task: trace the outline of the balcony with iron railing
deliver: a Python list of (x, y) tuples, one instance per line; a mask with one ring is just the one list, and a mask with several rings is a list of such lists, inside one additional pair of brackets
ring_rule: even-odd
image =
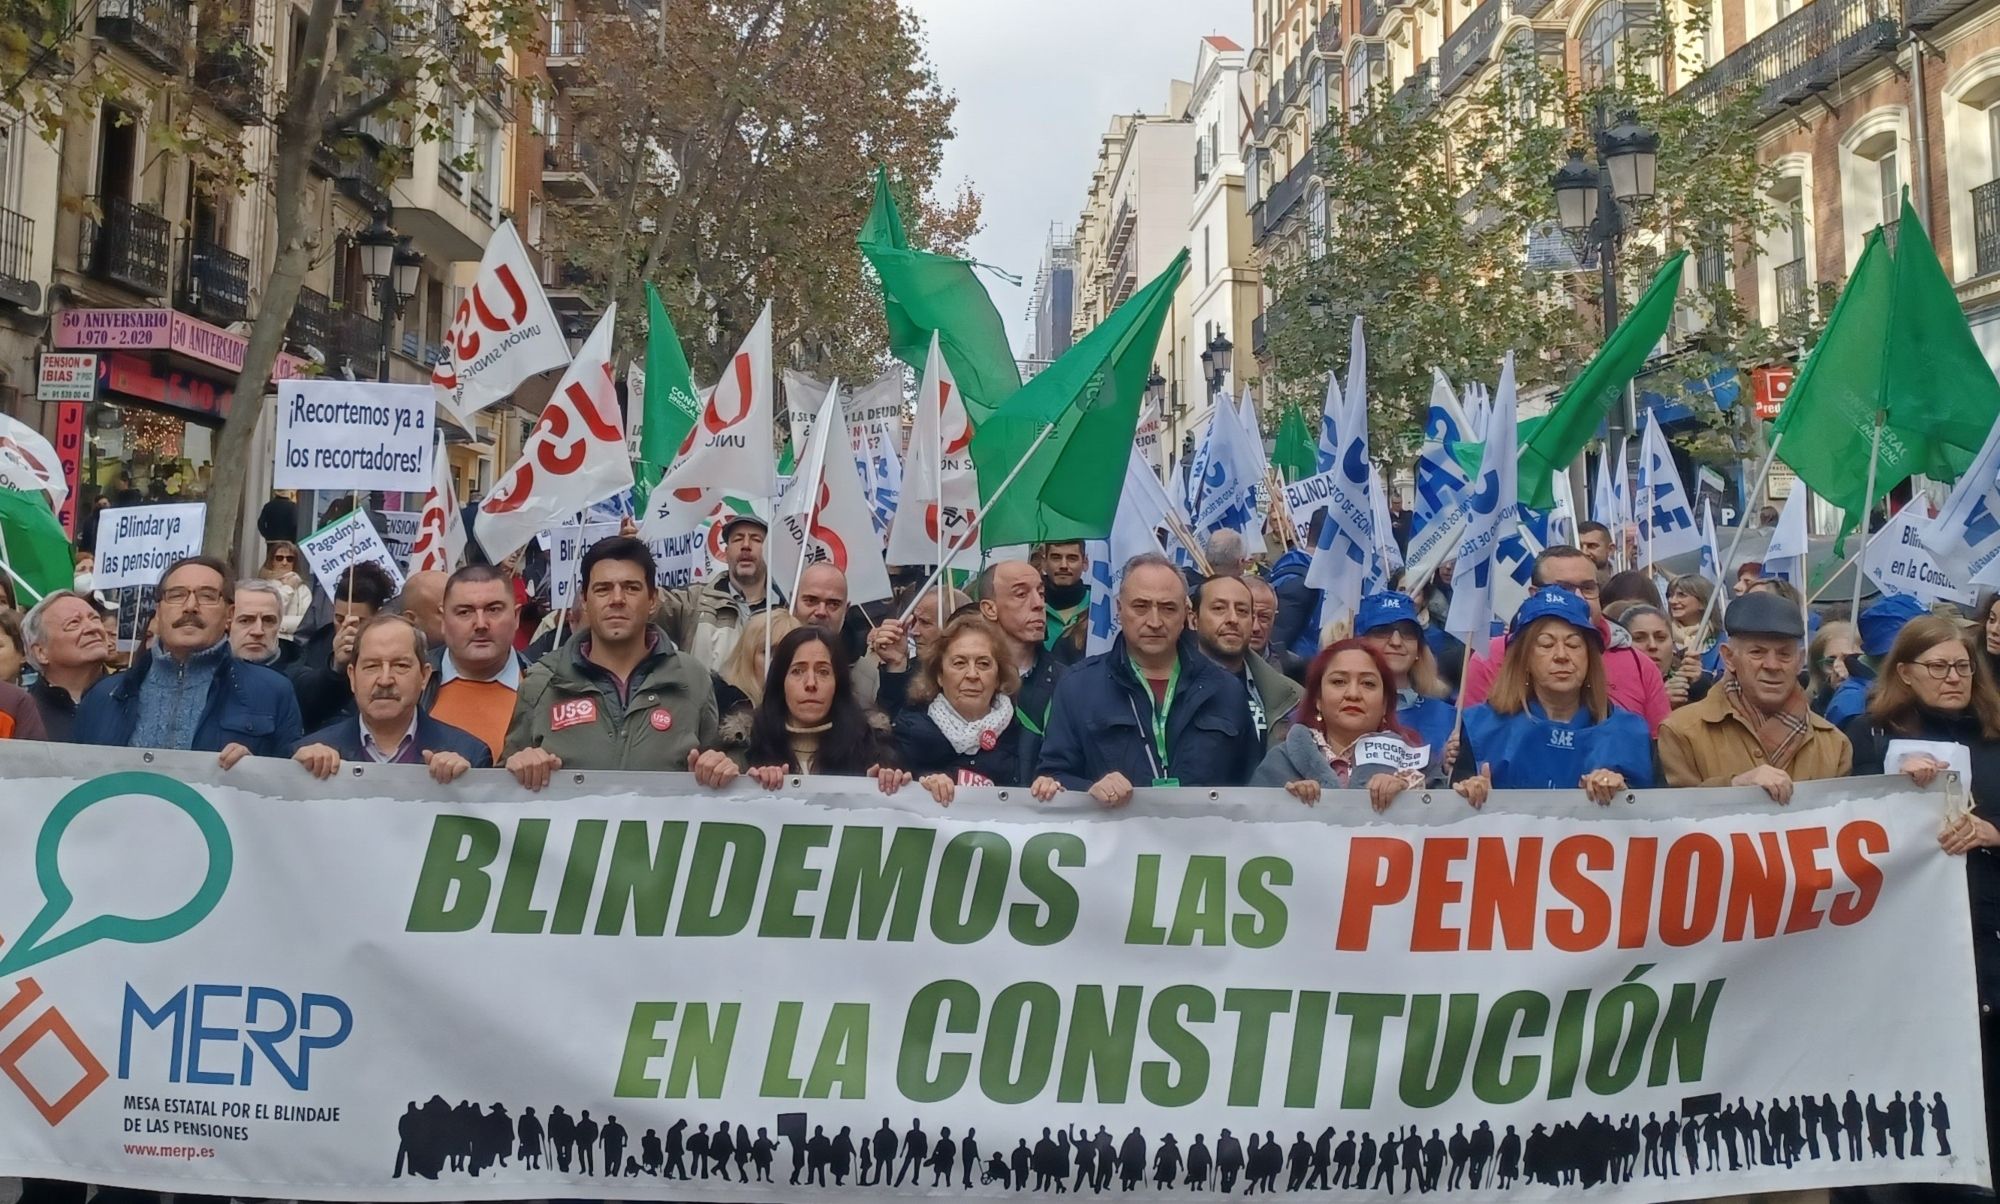
[(199, 54), (194, 73), (195, 82), (201, 93), (218, 111), (245, 125), (260, 122), (264, 109), (264, 76), (261, 60), (244, 30), (234, 30), (223, 36), (216, 46), (203, 48)]
[(1905, 22), (1913, 29), (1926, 30), (1934, 27), (1951, 17), (1972, 6), (1975, 0), (1904, 0)]
[(309, 287), (302, 286), (286, 329), (286, 341), (295, 348), (314, 347), (324, 354), (329, 351), (332, 332), (332, 315), (329, 300), (325, 294)]
[(181, 0), (98, 0), (96, 28), (99, 35), (121, 45), (162, 72), (177, 73), (185, 66), (190, 39), (189, 6)]
[(163, 215), (116, 197), (86, 197), (86, 202), (95, 206), (97, 216), (85, 215), (80, 225), (79, 262), (86, 275), (121, 286), (149, 298), (166, 296), (170, 280), (171, 224)]
[(1773, 280), (1778, 316), (1782, 319), (1809, 312), (1810, 296), (1806, 273), (1806, 262), (1802, 259), (1796, 259), (1773, 268)]
[(359, 148), (340, 158), (333, 176), (337, 190), (371, 212), (389, 208), (391, 203), (388, 186), (384, 180), (382, 168), (375, 156)]
[(1331, 55), (1339, 52), (1342, 44), (1341, 18), (1341, 8), (1338, 4), (1329, 6), (1316, 28), (1315, 37), (1319, 50), (1324, 54)]
[(1747, 91), (1755, 95), (1758, 115), (1768, 118), (1826, 89), (1864, 65), (1893, 51), (1899, 38), (1897, 17), (1887, 0), (1813, 0), (1703, 72), (1679, 90), (1682, 97), (1711, 112), (1724, 100)]
[(1261, 356), (1266, 352), (1268, 337), (1267, 318), (1265, 313), (1260, 312), (1251, 321), (1251, 345), (1252, 355)]
[(10, 209), (0, 208), (0, 301), (31, 309), (39, 308), (41, 296), (40, 283), (33, 279), (33, 250), (35, 239), (33, 219)]
[(1978, 275), (2000, 272), (2000, 179), (1996, 179), (1971, 190), (1976, 268)]
[(206, 239), (193, 238), (184, 242), (185, 264), (175, 308), (220, 325), (242, 321), (248, 316), (250, 295), (250, 260)]
[(1290, 104), (1296, 99), (1301, 82), (1301, 77), (1298, 60), (1294, 61), (1286, 66), (1282, 78), (1282, 104)]
[(1281, 180), (1273, 185), (1263, 204), (1263, 221), (1266, 230), (1274, 229), (1282, 223), (1298, 205), (1308, 188), (1314, 169), (1314, 158), (1310, 153), (1299, 159)]
[(552, 139), (545, 144), (543, 178), (545, 189), (549, 195), (565, 199), (581, 199), (601, 194), (601, 162), (599, 154), (590, 143), (571, 135)]
[(361, 379), (373, 379), (379, 374), (382, 362), (383, 327), (381, 322), (353, 309), (342, 309), (333, 314), (333, 343), (336, 357), (346, 359), (355, 376)]
[(1490, 59), (1503, 21), (1508, 0), (1483, 0), (1443, 42), (1436, 59), (1439, 65), (1439, 93), (1447, 96), (1472, 77), (1473, 73)]
[(582, 66), (586, 52), (585, 22), (579, 17), (551, 19), (546, 63), (551, 73), (574, 70)]

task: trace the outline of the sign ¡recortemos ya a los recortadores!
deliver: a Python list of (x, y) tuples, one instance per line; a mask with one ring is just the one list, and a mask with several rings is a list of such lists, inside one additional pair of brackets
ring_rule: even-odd
[(432, 386), (327, 379), (279, 381), (273, 483), (276, 488), (345, 491), (426, 491), (431, 487), (436, 397)]
[[(1349, 793), (1309, 810), (1275, 791), (1148, 791), (1114, 819), (1073, 795), (1043, 808), (968, 789), (949, 810), (848, 782), (713, 794), (674, 777), (566, 773), (541, 797), (490, 771), (441, 788), (416, 769), (361, 767), (320, 784), (288, 764), (110, 753), (94, 779), (40, 747), (0, 748), (0, 768), (25, 804), (0, 813), (0, 979), (35, 997), (0, 1020), (0, 1051), (39, 1023), (25, 1087), (0, 1078), (0, 1163), (16, 1173), (212, 1195), (262, 1190), (305, 1199), (646, 1198), (808, 1200), (888, 1177), (906, 1193), (1054, 1195), (1054, 1186), (1238, 1193), (1397, 1180), (1429, 1182), (1446, 1197), (1671, 1199), (1872, 1182), (1982, 1182), (1988, 1177), (1963, 864), (1935, 848), (1947, 796), (1884, 780), (1807, 785), (1785, 810), (1738, 792), (1649, 792), (1602, 811), (1571, 792), (1497, 795), (1484, 813), (1412, 794), (1378, 818)], [(139, 849), (171, 875), (90, 874)], [(1784, 1002), (1810, 998), (1811, 1025), (1770, 1025)]]

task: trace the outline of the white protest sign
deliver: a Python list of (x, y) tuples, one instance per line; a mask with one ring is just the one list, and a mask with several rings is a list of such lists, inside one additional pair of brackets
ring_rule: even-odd
[(1342, 470), (1337, 466), (1333, 469), (1285, 484), (1284, 492), (1293, 522), (1303, 529), (1314, 515), (1326, 508), (1332, 498), (1336, 481), (1340, 478)]
[(1431, 761), (1430, 746), (1422, 745), (1413, 747), (1395, 735), (1379, 734), (1364, 737), (1355, 744), (1352, 754), (1354, 764), (1383, 765), (1399, 771), (1425, 768)]
[(176, 560), (200, 553), (205, 527), (205, 504), (188, 503), (114, 509), (104, 512), (98, 524), (94, 586), (101, 590), (156, 585), (162, 571)]
[(421, 511), (385, 511), (380, 515), (385, 521), (387, 529), (382, 535), (383, 543), (397, 559), (399, 563), (407, 561), (410, 551), (416, 540), (421, 518)]
[(398, 592), (403, 588), (404, 578), (395, 560), (364, 512), (351, 510), (347, 515), (300, 540), (298, 545), (319, 584), (331, 596), (341, 579), (353, 565), (367, 562), (375, 563), (386, 571)]
[(622, 527), (618, 522), (569, 524), (555, 529), (543, 537), (543, 542), (549, 553), (551, 608), (566, 609), (578, 600), (578, 574), (583, 554), (599, 540), (617, 535)]
[(426, 492), (432, 487), (433, 413), (436, 397), (431, 386), (387, 384), (330, 379), (279, 381), (273, 485), (282, 489), (372, 490)]
[(1920, 507), (1910, 506), (1899, 512), (1870, 539), (1862, 559), (1863, 572), (1886, 592), (1911, 595), (1927, 603), (1942, 601), (1969, 603), (1973, 600), (1972, 591), (1961, 586), (1938, 564), (1935, 555), (1920, 541), (1932, 522)]

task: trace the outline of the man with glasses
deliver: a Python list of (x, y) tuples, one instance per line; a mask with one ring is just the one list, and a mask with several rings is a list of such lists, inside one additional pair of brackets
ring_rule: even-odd
[(212, 557), (188, 557), (171, 564), (159, 581), (154, 641), (137, 653), (129, 670), (99, 682), (82, 698), (72, 732), (77, 743), (125, 747), (201, 751), (219, 754), (219, 763), (226, 769), (247, 755), (289, 757), (302, 738), (299, 706), (290, 683), (278, 672), (237, 660), (228, 639), (235, 591), (224, 563)]
[(691, 755), (714, 742), (718, 726), (718, 710), (708, 669), (677, 647), (663, 630), (648, 621), (658, 603), (655, 560), (643, 541), (623, 535), (600, 540), (583, 555), (580, 571), (583, 618), (581, 634), (525, 671), (505, 744), (505, 766), (524, 788), (542, 790), (557, 769), (687, 771)]
[(476, 736), (433, 718), (419, 704), (432, 673), (427, 642), (421, 630), (403, 616), (379, 615), (364, 622), (358, 631), (356, 656), (348, 671), (359, 714), (342, 718), (308, 737), (292, 758), (322, 780), (338, 772), (341, 763), (423, 764), (438, 783), (450, 783), (469, 769), (491, 767), (491, 750)]
[(1752, 592), (1730, 602), (1722, 620), (1727, 639), (1719, 648), (1727, 670), (1721, 683), (1702, 699), (1675, 712), (1658, 731), (1658, 758), (1666, 784), (1677, 787), (1718, 786), (1756, 786), (1781, 805), (1790, 801), (1794, 781), (1846, 777), (1852, 765), (1852, 749), (1846, 735), (1811, 710), (1799, 679), (1805, 633), (1799, 608), (1773, 592)]
[[(1580, 549), (1565, 545), (1552, 545), (1536, 556), (1531, 579), (1536, 588), (1552, 585), (1565, 587), (1586, 600), (1592, 621), (1603, 641), (1605, 674), (1610, 702), (1645, 719), (1650, 732), (1656, 732), (1671, 711), (1659, 666), (1634, 646), (1623, 628), (1609, 622), (1602, 616), (1596, 563)], [(1467, 708), (1483, 703), (1490, 692), (1505, 650), (1506, 636), (1493, 638), (1487, 654), (1468, 659), (1463, 682), (1464, 703)]]

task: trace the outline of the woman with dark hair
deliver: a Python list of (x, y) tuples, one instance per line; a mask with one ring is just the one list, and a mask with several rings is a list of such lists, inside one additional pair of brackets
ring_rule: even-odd
[(1630, 786), (1650, 786), (1653, 778), (1651, 741), (1643, 718), (1612, 706), (1608, 698), (1601, 639), (1586, 602), (1566, 588), (1546, 587), (1531, 596), (1517, 611), (1505, 655), (1485, 704), (1466, 710), (1455, 776), (1459, 792), (1477, 807), (1490, 789), (1555, 789), (1581, 786), (1592, 800), (1603, 805)]
[(1664, 603), (1655, 584), (1647, 573), (1639, 570), (1626, 570), (1612, 574), (1602, 589), (1600, 596), (1600, 609), (1609, 614), (1612, 607), (1620, 603), (1636, 603), (1664, 610)]
[[(949, 805), (958, 785), (1021, 786), (1034, 769), (1020, 759), (1023, 729), (1012, 700), (1021, 683), (1011, 646), (996, 626), (975, 614), (951, 620), (930, 644), (908, 692), (909, 705), (900, 712), (894, 723), (895, 744), (902, 764), (939, 803)], [(1062, 789), (1053, 778), (1042, 778), (1035, 781), (1034, 796), (1045, 802)]]
[(1955, 620), (1931, 614), (1913, 618), (1902, 628), (1881, 665), (1866, 711), (1849, 722), (1845, 730), (1854, 750), (1852, 772), (1858, 776), (1903, 773), (1919, 786), (1928, 786), (1949, 765), (1928, 753), (1893, 749), (1897, 740), (1954, 744), (1967, 749), (1971, 808), (1947, 822), (1938, 839), (1946, 853), (1965, 856), (1974, 946), (1977, 994), (1980, 999), (1989, 1146), (2000, 1131), (2000, 1018), (2000, 882), (2000, 736), (2000, 690), (1980, 649), (1985, 641), (1984, 628), (1966, 634)]
[[(1403, 593), (1383, 592), (1362, 597), (1354, 626), (1355, 634), (1380, 653), (1391, 675), (1387, 681), (1396, 718), (1436, 753), (1441, 753), (1450, 737), (1456, 718), (1452, 692), (1441, 677), (1434, 651), (1426, 642), (1415, 601)], [(1302, 680), (1309, 683), (1315, 679), (1303, 675)]]
[[(1986, 590), (1979, 598), (1973, 617), (1975, 646), (1982, 654), (1989, 671), (2000, 670), (2000, 592)], [(1989, 680), (2000, 681), (2000, 673), (1989, 672)]]
[[(817, 627), (801, 627), (786, 634), (772, 649), (763, 696), (752, 715), (742, 771), (767, 789), (778, 789), (788, 774), (874, 776), (887, 793), (911, 781), (909, 775), (893, 768), (886, 723), (878, 714), (863, 708), (852, 692), (849, 660), (839, 641)], [(718, 748), (698, 753), (691, 767), (702, 785), (721, 786), (736, 778), (739, 768), (730, 754)]]
[(1269, 752), (1252, 777), (1252, 785), (1280, 786), (1308, 805), (1317, 803), (1324, 789), (1366, 788), (1372, 808), (1382, 812), (1405, 788), (1443, 784), (1436, 750), (1398, 721), (1393, 674), (1383, 654), (1367, 640), (1352, 638), (1337, 641), (1316, 654), (1306, 673), (1307, 690), (1297, 709), (1295, 722), (1283, 743)]

